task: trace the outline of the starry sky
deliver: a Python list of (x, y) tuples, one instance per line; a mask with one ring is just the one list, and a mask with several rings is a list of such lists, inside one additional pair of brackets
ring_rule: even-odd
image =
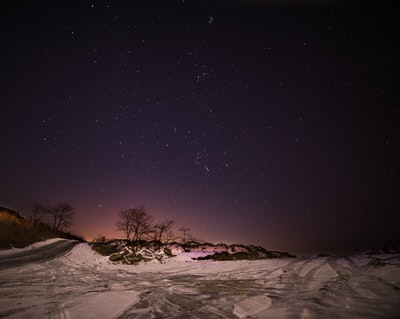
[(2, 4), (0, 24), (1, 126), (0, 205), (17, 209), (29, 217), (30, 206), (35, 200), (50, 204), (67, 201), (76, 209), (73, 230), (89, 239), (99, 234), (120, 238), (115, 225), (119, 210), (141, 205), (157, 220), (175, 219), (177, 227), (188, 226), (195, 237), (212, 242), (247, 243), (295, 253), (342, 252), (381, 246), (389, 241), (399, 242), (400, 172), (399, 140), (400, 110), (398, 95), (399, 53), (398, 39), (399, 13), (389, 1), (246, 1), (19, 1)]

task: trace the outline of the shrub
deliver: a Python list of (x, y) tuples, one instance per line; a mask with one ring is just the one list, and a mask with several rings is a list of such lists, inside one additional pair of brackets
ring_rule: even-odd
[(106, 244), (99, 244), (95, 243), (90, 245), (93, 250), (103, 256), (108, 256), (118, 251), (117, 247)]
[(171, 249), (170, 249), (166, 247), (164, 249), (164, 253), (169, 257), (173, 257), (176, 255), (173, 255)]

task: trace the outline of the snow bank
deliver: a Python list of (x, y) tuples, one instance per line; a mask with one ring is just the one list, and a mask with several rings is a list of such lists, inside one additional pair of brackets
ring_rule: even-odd
[(5, 250), (0, 250), (0, 257), (5, 256), (6, 256), (22, 252), (28, 251), (52, 244), (59, 241), (65, 241), (68, 239), (58, 238), (51, 238), (53, 239), (48, 239), (44, 241), (37, 242), (33, 244), (23, 248), (13, 248)]
[(82, 243), (77, 245), (65, 256), (68, 260), (69, 260), (75, 264), (82, 265), (90, 266), (101, 265), (106, 265), (111, 263), (109, 262), (108, 261), (108, 257), (101, 256), (101, 255), (93, 251), (87, 243)]

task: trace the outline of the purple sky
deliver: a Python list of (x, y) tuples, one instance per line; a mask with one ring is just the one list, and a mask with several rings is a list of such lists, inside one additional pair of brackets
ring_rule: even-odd
[(283, 5), (275, 1), (138, 1), (134, 5), (124, 1), (22, 2), (3, 5), (1, 16), (1, 81), (0, 140), (2, 148), (0, 172), (0, 205), (19, 209), (27, 217), (33, 201), (51, 204), (67, 200), (76, 210), (74, 230), (88, 238), (100, 234), (116, 237), (115, 221), (121, 209), (142, 205), (158, 220), (173, 218), (178, 226), (190, 227), (193, 235), (206, 241), (257, 244), (267, 248), (295, 252), (346, 251), (383, 246), (388, 240), (399, 242), (399, 137), (400, 107), (398, 101), (399, 47), (396, 42), (400, 14), (387, 2), (363, 2), (362, 6), (340, 1), (286, 1)]

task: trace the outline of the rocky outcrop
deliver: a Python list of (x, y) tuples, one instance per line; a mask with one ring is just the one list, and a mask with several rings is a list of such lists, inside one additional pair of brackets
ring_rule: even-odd
[[(142, 242), (135, 245), (126, 241), (111, 241), (108, 244), (102, 243), (103, 251), (110, 251), (109, 259), (113, 262), (136, 265), (136, 264), (150, 262), (157, 262), (164, 263), (169, 259), (182, 254), (193, 260), (213, 260), (217, 261), (236, 260), (255, 260), (275, 258), (291, 258), (295, 256), (286, 252), (270, 251), (260, 246), (238, 244), (230, 245), (224, 244), (200, 243), (196, 242), (178, 243), (177, 242), (165, 244), (150, 242)], [(104, 245), (110, 246), (110, 249), (104, 249)]]
[(256, 246), (236, 245), (227, 246), (229, 249), (204, 256), (196, 258), (199, 260), (214, 260), (218, 261), (233, 260), (255, 260), (275, 258), (292, 258), (296, 256), (290, 254), (286, 252), (273, 251), (269, 251), (264, 248), (260, 246)]

